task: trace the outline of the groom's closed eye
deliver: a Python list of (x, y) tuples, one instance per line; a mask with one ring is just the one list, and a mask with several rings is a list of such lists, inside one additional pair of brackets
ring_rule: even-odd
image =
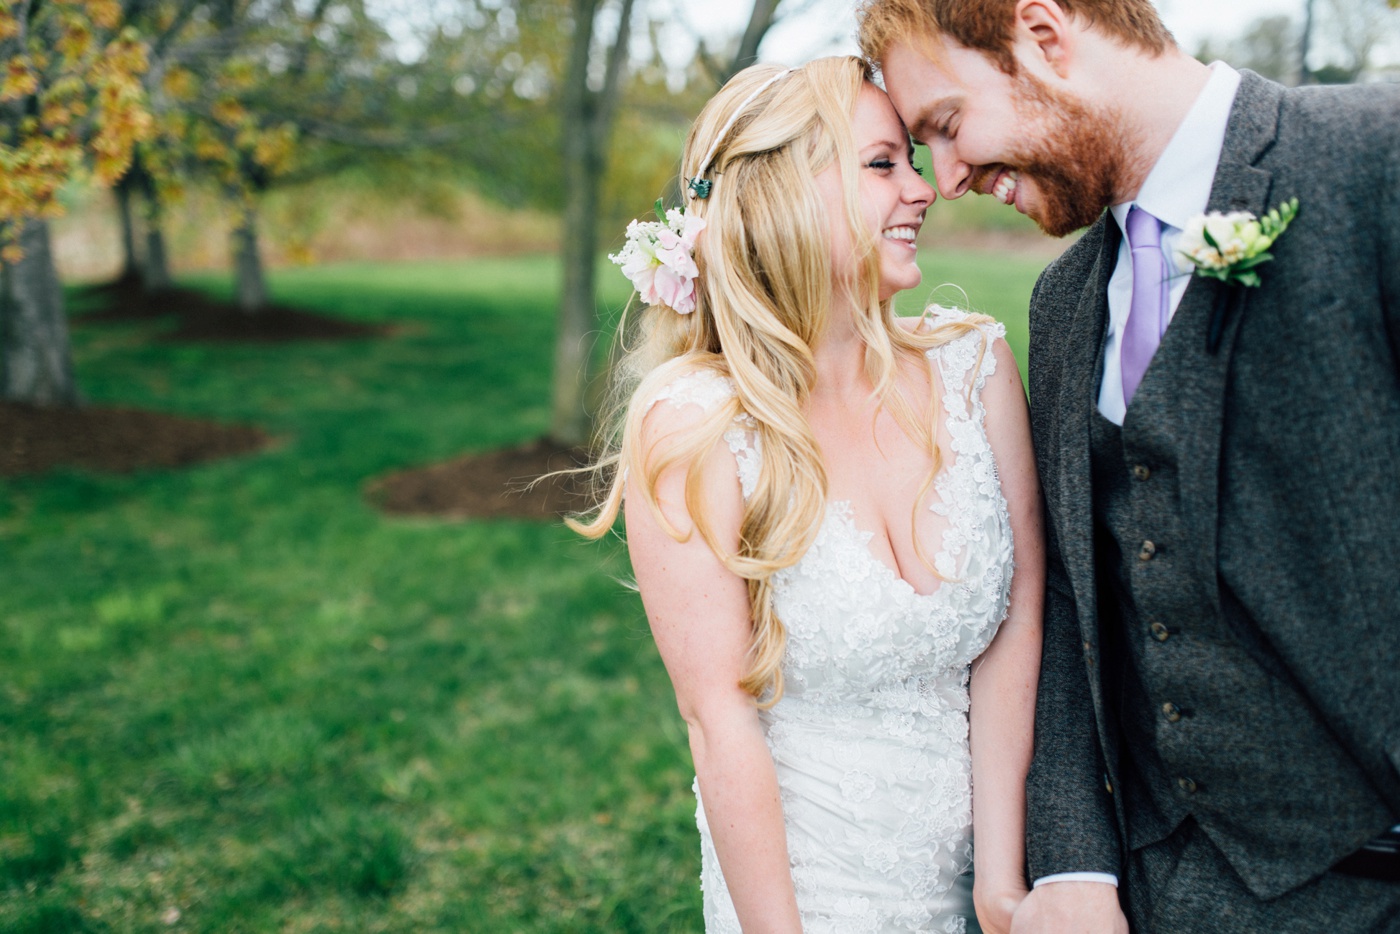
[(929, 145), (930, 139), (935, 136), (946, 139), (952, 139), (955, 134), (954, 118), (958, 109), (956, 101), (943, 101), (920, 110), (910, 125), (911, 135), (925, 145)]

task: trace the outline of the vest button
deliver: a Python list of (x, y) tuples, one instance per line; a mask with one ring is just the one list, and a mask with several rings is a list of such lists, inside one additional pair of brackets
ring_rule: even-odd
[(1142, 543), (1138, 556), (1139, 560), (1144, 561), (1149, 561), (1156, 553), (1157, 548), (1152, 541), (1148, 540)]
[(1194, 794), (1198, 789), (1198, 784), (1188, 777), (1180, 777), (1177, 781), (1180, 788), (1185, 792), (1189, 794)]
[(1132, 468), (1132, 473), (1135, 479), (1142, 481), (1146, 481), (1151, 475), (1151, 471), (1147, 466), (1139, 464)]
[(1162, 711), (1167, 721), (1174, 723), (1178, 721), (1182, 718), (1182, 712), (1175, 704), (1168, 702), (1162, 705)]
[(1170, 636), (1170, 631), (1165, 625), (1160, 622), (1153, 622), (1150, 627), (1150, 631), (1152, 638), (1159, 642), (1166, 642)]

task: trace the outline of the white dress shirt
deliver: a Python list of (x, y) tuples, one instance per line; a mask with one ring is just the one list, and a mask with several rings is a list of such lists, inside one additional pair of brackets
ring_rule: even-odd
[[(1123, 234), (1113, 274), (1108, 285), (1109, 328), (1105, 348), (1105, 362), (1098, 403), (1100, 414), (1121, 426), (1126, 412), (1121, 373), (1121, 337), (1129, 311), (1133, 287), (1131, 254), (1126, 235), (1126, 219), (1131, 206), (1138, 205), (1163, 223), (1161, 245), (1169, 271), (1179, 270), (1172, 251), (1190, 218), (1205, 212), (1223, 145), (1227, 123), (1240, 82), (1240, 73), (1222, 62), (1213, 63), (1208, 81), (1143, 183), (1135, 201), (1111, 206), (1110, 211)], [(1070, 872), (1047, 875), (1034, 881), (1033, 887), (1053, 882), (1090, 881), (1118, 885), (1116, 874), (1099, 872)], [(1171, 279), (1169, 317), (1175, 312), (1190, 280), (1187, 274)]]
[(1145, 180), (1135, 201), (1111, 206), (1110, 211), (1123, 234), (1115, 267), (1107, 288), (1109, 324), (1098, 404), (1099, 413), (1121, 427), (1126, 413), (1121, 373), (1121, 338), (1129, 311), (1133, 287), (1131, 254), (1126, 235), (1126, 218), (1131, 207), (1137, 205), (1163, 223), (1161, 243), (1167, 267), (1172, 273), (1168, 319), (1174, 314), (1191, 278), (1180, 271), (1173, 251), (1189, 219), (1205, 212), (1218, 164), (1228, 119), (1240, 81), (1239, 73), (1222, 62), (1215, 62), (1205, 86)]

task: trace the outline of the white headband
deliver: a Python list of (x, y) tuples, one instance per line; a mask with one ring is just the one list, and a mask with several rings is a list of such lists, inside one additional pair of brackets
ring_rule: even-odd
[(717, 134), (709, 150), (688, 183), (688, 187), (691, 193), (689, 197), (707, 198), (713, 183), (703, 178), (718, 148), (739, 117), (752, 102), (765, 90), (779, 80), (791, 73), (794, 69), (789, 68), (782, 71), (763, 82), (740, 103)]

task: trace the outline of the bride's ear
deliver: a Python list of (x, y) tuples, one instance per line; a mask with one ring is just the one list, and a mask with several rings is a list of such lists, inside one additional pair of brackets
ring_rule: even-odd
[(1052, 0), (1020, 0), (1015, 7), (1013, 46), (1018, 63), (1040, 76), (1049, 70), (1062, 79), (1068, 77), (1071, 63), (1077, 46), (1074, 17)]

